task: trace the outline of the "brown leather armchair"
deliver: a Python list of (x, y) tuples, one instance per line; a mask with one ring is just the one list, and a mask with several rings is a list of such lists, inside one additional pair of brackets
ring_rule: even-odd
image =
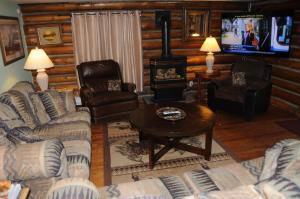
[(247, 121), (250, 121), (253, 117), (255, 113), (259, 113), (267, 111), (270, 104), (270, 101), (272, 86), (271, 78), (272, 66), (260, 61), (252, 60), (249, 59), (247, 60), (238, 61), (232, 65), (231, 73), (241, 72), (245, 73), (245, 85), (241, 86), (234, 86), (232, 82), (232, 75), (224, 78), (215, 79), (211, 81), (208, 85), (208, 105), (211, 109), (215, 110), (219, 108), (230, 111), (243, 113), (244, 116)]
[[(130, 112), (138, 106), (138, 97), (136, 93), (134, 93), (135, 88), (135, 84), (123, 82), (119, 64), (113, 60), (102, 60), (100, 61), (96, 61), (84, 62), (77, 66), (81, 89), (80, 88), (80, 93), (83, 104), (89, 108), (91, 112), (92, 118), (94, 122), (105, 118)], [(110, 82), (114, 82), (113, 88)]]

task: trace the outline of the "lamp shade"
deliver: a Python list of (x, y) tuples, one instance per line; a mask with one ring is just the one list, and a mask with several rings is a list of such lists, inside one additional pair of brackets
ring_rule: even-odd
[(207, 37), (200, 49), (200, 51), (207, 52), (220, 52), (221, 50), (215, 38), (211, 36), (209, 37)]
[(29, 55), (27, 59), (25, 64), (24, 69), (31, 70), (36, 70), (50, 68), (54, 66), (54, 65), (43, 49), (40, 49), (36, 47), (36, 48), (31, 50)]

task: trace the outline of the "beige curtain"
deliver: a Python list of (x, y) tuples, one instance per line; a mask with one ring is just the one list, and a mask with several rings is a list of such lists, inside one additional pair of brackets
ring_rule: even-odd
[(111, 11), (105, 11), (107, 12), (79, 13), (72, 13), (72, 19), (73, 41), (75, 50), (76, 66), (82, 62), (108, 59), (112, 59), (116, 61), (120, 64), (124, 82), (128, 82), (135, 83), (137, 87), (137, 91), (143, 91), (143, 66), (142, 47), (141, 30), (140, 11), (117, 12)]

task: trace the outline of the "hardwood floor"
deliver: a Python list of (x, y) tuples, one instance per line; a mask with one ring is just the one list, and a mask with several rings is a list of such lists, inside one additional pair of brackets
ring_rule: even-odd
[[(217, 112), (217, 122), (214, 131), (214, 138), (234, 159), (238, 161), (250, 159), (262, 156), (265, 150), (279, 140), (289, 138), (300, 138), (300, 137), (290, 132), (276, 124), (276, 121), (278, 121), (295, 118), (295, 116), (274, 107), (270, 107), (269, 111), (264, 114), (255, 116), (252, 122), (247, 122), (240, 116), (223, 112)], [(97, 186), (103, 186), (110, 183), (109, 174), (105, 172), (105, 167), (109, 167), (110, 162), (104, 161), (109, 152), (109, 151), (104, 150), (109, 148), (104, 145), (109, 143), (106, 142), (106, 125), (104, 124), (92, 124), (92, 149), (91, 172), (91, 181)]]

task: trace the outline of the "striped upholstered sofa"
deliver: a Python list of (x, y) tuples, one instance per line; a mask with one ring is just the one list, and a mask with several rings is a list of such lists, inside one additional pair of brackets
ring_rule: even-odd
[(196, 199), (271, 199), (287, 199), (300, 198), (300, 140), (292, 139), (288, 139), (280, 141), (266, 151), (265, 156), (263, 157), (238, 163), (233, 163), (217, 168), (196, 170), (185, 172), (182, 177), (176, 176), (172, 176), (162, 177), (108, 186), (99, 189), (101, 198), (111, 199), (116, 198), (149, 199), (171, 199), (175, 198)]
[[(26, 82), (19, 82), (9, 90), (0, 95), (0, 180), (8, 179), (8, 180), (21, 182), (30, 188), (30, 198), (45, 198), (50, 187), (56, 183), (57, 194), (61, 192), (58, 190), (63, 190), (64, 194), (75, 194), (70, 198), (75, 198), (76, 191), (80, 190), (84, 194), (94, 195), (90, 191), (96, 188), (91, 183), (83, 179), (89, 179), (89, 174), (91, 151), (91, 139), (90, 116), (88, 109), (84, 108), (77, 110), (75, 108), (74, 98), (71, 92), (58, 92), (54, 91), (36, 92), (33, 84)], [(67, 185), (74, 188), (69, 190), (62, 189), (63, 185)], [(90, 186), (91, 189), (84, 189)], [(61, 198), (56, 195), (55, 198)]]

